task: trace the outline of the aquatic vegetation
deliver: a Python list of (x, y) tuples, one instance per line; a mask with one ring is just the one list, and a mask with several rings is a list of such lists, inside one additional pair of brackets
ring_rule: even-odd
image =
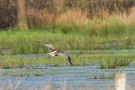
[[(110, 72), (112, 73), (100, 73), (98, 74), (94, 73), (92, 77), (89, 78), (98, 79), (114, 79), (114, 77), (115, 73), (113, 72), (114, 73)], [(104, 72), (104, 71), (103, 70), (103, 72)], [(106, 72), (106, 71), (105, 70), (105, 72)]]
[[(18, 78), (24, 79), (22, 83), (19, 87), (19, 89), (22, 85), (26, 85), (26, 84), (30, 85), (34, 83), (33, 87), (35, 84), (36, 86), (41, 85), (42, 82), (44, 84), (41, 86), (45, 86), (51, 83), (53, 85), (56, 87), (62, 88), (64, 83), (66, 88), (72, 87), (76, 89), (78, 87), (82, 87), (86, 88), (87, 86), (85, 85), (89, 85), (89, 86), (93, 85), (93, 87), (97, 87), (96, 86), (100, 87), (105, 87), (106, 83), (109, 83), (106, 85), (112, 85), (112, 82), (114, 78), (115, 71), (120, 71), (123, 69), (101, 69), (95, 65), (99, 65), (97, 64), (96, 64), (92, 66), (61, 66), (57, 67), (47, 66), (46, 69), (44, 68), (46, 65), (45, 63), (44, 65), (41, 59), (40, 61), (41, 57), (38, 57), (39, 62), (38, 60), (37, 63), (35, 59), (32, 63), (33, 64), (34, 64), (35, 61), (35, 65), (30, 65), (28, 69), (26, 67), (13, 69), (4, 69), (3, 76), (0, 78), (5, 77), (10, 77), (12, 81), (13, 78), (13, 81), (17, 82)], [(124, 67), (123, 71), (126, 71), (126, 72), (129, 78), (130, 75), (132, 77), (129, 79), (135, 80), (133, 79), (134, 73), (134, 69), (131, 68), (127, 69), (127, 67)], [(131, 70), (131, 72), (129, 72), (124, 69)], [(100, 54), (98, 57), (94, 56), (97, 58), (100, 58)], [(48, 80), (50, 80), (50, 83), (47, 83)], [(54, 61), (53, 58), (51, 62)], [(70, 64), (68, 63), (64, 62), (67, 64)], [(28, 62), (26, 63), (27, 65), (28, 63)], [(17, 80), (14, 79), (17, 78)], [(15, 84), (14, 82), (13, 85)], [(98, 83), (99, 85), (96, 84)], [(132, 75), (131, 73), (132, 71)], [(35, 83), (36, 81), (36, 85)], [(38, 67), (40, 68), (37, 68)], [(65, 81), (67, 82), (64, 82)]]
[(93, 75), (94, 79), (98, 79), (98, 76), (95, 74)]
[[(89, 53), (82, 54), (77, 56), (73, 54), (74, 55), (71, 55), (73, 65), (71, 66), (88, 66), (95, 65), (99, 67), (101, 69), (106, 69), (115, 68), (123, 66), (129, 66), (131, 62), (133, 62), (135, 61), (135, 57), (134, 54), (107, 54), (107, 52), (102, 52), (104, 53), (96, 54), (87, 54)], [(17, 56), (8, 55), (10, 56), (5, 55), (7, 56), (1, 56), (0, 64), (0, 68), (5, 69), (13, 68), (12, 69), (18, 68), (35, 69), (42, 69), (48, 67), (57, 67), (70, 66), (70, 65), (67, 60), (62, 57), (61, 57), (47, 58), (46, 54), (45, 56), (32, 56), (34, 57), (19, 56), (15, 55)], [(110, 53), (109, 51), (108, 53)]]
[(104, 58), (102, 57), (99, 64), (101, 69), (105, 69), (116, 68), (122, 66), (129, 66), (130, 64), (134, 59), (135, 58), (134, 55), (121, 55), (117, 54), (119, 55), (114, 55), (107, 57)]
[(114, 74), (106, 74), (102, 73), (104, 74), (100, 74), (99, 78), (102, 79), (114, 79), (114, 75), (116, 74), (112, 73)]
[(37, 72), (33, 75), (36, 76), (42, 76), (42, 73), (41, 72)]

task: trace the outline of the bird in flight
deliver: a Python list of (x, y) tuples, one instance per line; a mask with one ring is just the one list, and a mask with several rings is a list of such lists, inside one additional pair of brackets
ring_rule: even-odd
[(56, 56), (62, 56), (68, 60), (71, 65), (72, 65), (72, 62), (70, 56), (62, 51), (55, 49), (55, 47), (51, 44), (46, 43), (42, 42), (38, 42), (37, 40), (38, 43), (46, 46), (46, 47), (50, 49), (50, 53), (46, 53), (48, 54), (48, 58), (50, 58)]

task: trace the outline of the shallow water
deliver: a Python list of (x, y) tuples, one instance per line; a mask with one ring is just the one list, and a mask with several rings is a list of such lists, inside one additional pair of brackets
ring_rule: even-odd
[[(114, 74), (117, 72), (121, 72), (126, 73), (127, 77), (127, 83), (129, 87), (133, 90), (135, 89), (135, 65), (131, 63), (130, 66), (126, 67), (122, 67), (114, 69), (100, 69), (99, 65), (96, 63), (95, 63), (88, 66), (72, 66), (54, 67), (48, 67), (42, 64), (40, 69), (28, 68), (30, 69), (25, 68), (19, 69), (0, 69), (0, 90), (4, 90), (8, 88), (15, 90), (15, 89), (20, 90), (26, 90), (30, 89), (33, 90), (37, 90), (41, 89), (44, 90), (46, 85), (51, 85), (58, 88), (67, 87), (67, 88), (71, 87), (75, 89), (76, 90), (78, 90), (78, 88), (82, 88), (85, 90), (86, 88), (89, 90), (89, 89), (94, 90), (108, 90), (108, 88), (114, 88)], [(67, 53), (72, 54), (78, 54), (82, 53), (85, 54), (94, 53), (119, 54), (134, 54), (135, 50), (133, 49), (130, 49), (126, 50), (99, 50), (83, 51), (79, 50), (75, 51), (66, 51)], [(19, 57), (23, 56), (24, 57), (31, 57), (46, 56), (46, 54), (23, 54), (19, 55), (13, 55), (13, 57), (19, 56)]]
[[(131, 87), (133, 87), (135, 84), (135, 68), (131, 66), (132, 67), (122, 67), (116, 70), (117, 69), (99, 69), (99, 67), (94, 65), (90, 65), (92, 66), (78, 66), (60, 67), (47, 67), (43, 69), (25, 69), (27, 68), (19, 69), (1, 69), (0, 72), (2, 74), (0, 78), (0, 86), (2, 89), (6, 89), (10, 84), (11, 83), (13, 89), (18, 88), (16, 89), (21, 89), (26, 90), (35, 87), (38, 89), (42, 89), (47, 85), (49, 84), (59, 88), (63, 87), (63, 86), (75, 88), (93, 88), (103, 90), (105, 90), (112, 86), (113, 89), (114, 81), (113, 77), (111, 77), (116, 71), (119, 72), (123, 72), (127, 74), (127, 84)], [(37, 72), (41, 74), (36, 76)]]

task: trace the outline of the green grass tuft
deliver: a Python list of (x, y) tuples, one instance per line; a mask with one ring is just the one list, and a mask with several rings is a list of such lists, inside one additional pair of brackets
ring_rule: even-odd
[(99, 64), (101, 69), (107, 69), (116, 68), (122, 66), (129, 66), (132, 61), (134, 60), (134, 56), (130, 55), (112, 55), (114, 56), (110, 56), (103, 58), (101, 58), (101, 60)]

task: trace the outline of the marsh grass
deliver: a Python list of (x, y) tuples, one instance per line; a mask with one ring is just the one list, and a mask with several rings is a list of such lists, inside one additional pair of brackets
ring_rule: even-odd
[(112, 73), (114, 74), (107, 74), (107, 75), (103, 73), (104, 74), (100, 74), (99, 78), (102, 79), (114, 79), (114, 75), (116, 74)]
[(92, 77), (89, 78), (98, 79), (114, 79), (114, 77), (115, 73), (110, 74), (100, 73), (102, 74), (97, 75), (99, 74), (93, 74)]
[[(22, 56), (23, 57), (17, 56), (16, 57), (10, 56), (7, 58), (7, 55), (6, 57), (1, 59), (0, 62), (0, 68), (5, 69), (13, 68), (12, 69), (18, 68), (35, 69), (45, 69), (47, 67), (57, 67), (70, 66), (69, 62), (65, 58), (58, 56), (59, 57), (48, 58), (45, 56), (30, 57), (26, 57)], [(104, 69), (116, 68), (118, 67), (125, 66), (129, 66), (132, 61), (134, 61), (134, 57), (135, 58), (133, 54), (95, 54), (97, 55), (93, 54), (90, 55), (88, 54), (89, 55), (83, 54), (81, 55), (80, 55), (76, 57), (75, 55), (71, 55), (73, 65), (71, 66), (83, 66), (96, 65), (98, 66), (99, 64), (99, 68)]]
[[(115, 37), (115, 34), (114, 37), (109, 37), (114, 35), (109, 34), (111, 35), (106, 36), (108, 37), (102, 35), (97, 37), (93, 36), (90, 35), (89, 32), (80, 32), (82, 31), (75, 33), (69, 33), (65, 35), (64, 33), (55, 33), (49, 32), (42, 30), (44, 31), (37, 31), (19, 32), (13, 31), (3, 32), (3, 34), (0, 34), (0, 49), (1, 49), (0, 53), (3, 54), (28, 54), (45, 53), (49, 52), (47, 48), (43, 45), (38, 44), (36, 41), (39, 41), (53, 44), (57, 49), (72, 50), (86, 50), (108, 49), (113, 49), (130, 48), (134, 48), (134, 38), (133, 36), (131, 37), (127, 35), (123, 36), (122, 34), (124, 33), (121, 33), (121, 36)], [(132, 33), (134, 33), (133, 31)], [(129, 38), (126, 38), (127, 37)]]
[(99, 63), (101, 69), (107, 69), (116, 68), (122, 66), (129, 66), (132, 61), (134, 60), (134, 56), (130, 55), (112, 55), (114, 56), (104, 57), (106, 58), (102, 57), (100, 62)]

